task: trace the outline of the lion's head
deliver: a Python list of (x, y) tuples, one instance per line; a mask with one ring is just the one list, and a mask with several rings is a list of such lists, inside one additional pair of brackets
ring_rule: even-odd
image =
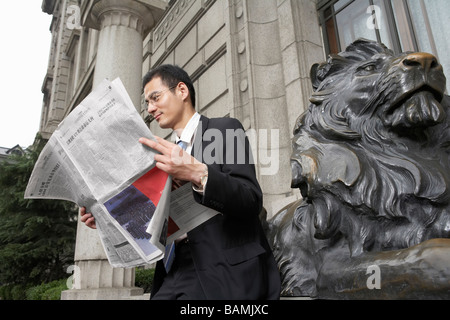
[[(446, 113), (441, 104), (446, 86), (446, 80), (442, 67), (433, 55), (425, 53), (404, 53), (397, 56), (381, 44), (365, 40), (358, 40), (347, 48), (345, 52), (338, 55), (332, 55), (326, 63), (314, 65), (311, 71), (311, 75), (315, 91), (310, 102), (319, 107), (310, 109), (312, 115), (325, 132), (332, 133), (338, 137), (345, 139), (358, 138), (367, 134), (378, 133), (382, 137), (389, 136), (388, 130), (401, 131), (406, 128), (429, 127), (441, 122), (446, 118)], [(370, 131), (366, 130), (369, 125)]]
[(300, 188), (304, 199), (314, 207), (314, 218), (315, 238), (328, 239), (342, 234), (348, 241), (353, 254), (358, 254), (366, 250), (404, 248), (431, 238), (450, 236), (450, 167), (449, 163), (450, 147), (450, 113), (448, 99), (445, 95), (446, 81), (442, 67), (434, 56), (424, 53), (405, 53), (396, 55), (384, 46), (368, 40), (357, 40), (339, 55), (332, 55), (327, 62), (313, 66), (311, 74), (314, 90), (309, 109), (298, 119), (294, 133), (292, 161), (293, 178), (291, 186)]

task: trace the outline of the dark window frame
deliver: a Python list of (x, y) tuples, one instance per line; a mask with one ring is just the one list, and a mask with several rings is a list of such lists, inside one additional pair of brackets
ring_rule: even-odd
[[(320, 24), (322, 28), (325, 50), (327, 55), (331, 53), (330, 42), (326, 25), (327, 21), (332, 18), (334, 29), (334, 36), (338, 48), (337, 53), (342, 51), (346, 48), (341, 48), (339, 33), (336, 19), (336, 15), (358, 0), (350, 0), (344, 5), (336, 11), (334, 6), (337, 2), (346, 0), (319, 0), (317, 7)], [(385, 7), (387, 16), (386, 19), (388, 25), (390, 37), (392, 41), (392, 50), (398, 54), (402, 51), (400, 39), (394, 15), (394, 11), (390, 0), (382, 0)], [(407, 12), (406, 15), (409, 31), (414, 32), (409, 12)], [(375, 29), (376, 38), (378, 42), (381, 42), (381, 35), (379, 30)], [(415, 38), (414, 33), (411, 38), (414, 39), (414, 45), (416, 49), (418, 47)], [(370, 5), (374, 5), (374, 0), (368, 0)], [(406, 5), (406, 0), (399, 0), (404, 2)]]

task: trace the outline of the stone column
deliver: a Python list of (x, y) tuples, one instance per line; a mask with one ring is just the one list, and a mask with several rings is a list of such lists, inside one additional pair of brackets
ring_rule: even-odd
[[(136, 107), (140, 112), (143, 48), (143, 39), (163, 13), (167, 3), (160, 0), (91, 0), (85, 2), (82, 9), (82, 22), (85, 27), (100, 29), (93, 85), (94, 87), (106, 78), (113, 80), (119, 76), (122, 81)], [(74, 288), (63, 292), (61, 299), (66, 300), (97, 299), (122, 299), (143, 294), (142, 289), (134, 287), (134, 268), (112, 268), (109, 263), (96, 230), (91, 230), (79, 222), (78, 227), (75, 253)]]
[(257, 165), (258, 178), (264, 194), (264, 205), (270, 218), (286, 205), (301, 198), (299, 191), (291, 189), (291, 179), (290, 156), (292, 151), (291, 142), (294, 126), (297, 118), (309, 105), (308, 99), (312, 91), (309, 73), (311, 65), (324, 60), (324, 56), (315, 0), (294, 1), (290, 0), (228, 0), (229, 8), (228, 16), (229, 36), (228, 43), (231, 69), (229, 87), (233, 95), (233, 116), (241, 120), (246, 130), (250, 128), (256, 130), (256, 137), (251, 140)]

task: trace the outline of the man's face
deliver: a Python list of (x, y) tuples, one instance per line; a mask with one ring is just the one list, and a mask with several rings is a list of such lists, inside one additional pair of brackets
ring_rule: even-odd
[[(177, 87), (173, 88), (170, 88), (163, 84), (160, 78), (156, 77), (149, 82), (144, 88), (145, 100), (148, 106), (148, 111), (158, 123), (161, 128), (170, 128), (174, 130), (178, 128), (182, 123), (184, 109), (183, 105), (183, 101), (181, 97), (177, 92)], [(171, 91), (175, 89), (175, 93)]]

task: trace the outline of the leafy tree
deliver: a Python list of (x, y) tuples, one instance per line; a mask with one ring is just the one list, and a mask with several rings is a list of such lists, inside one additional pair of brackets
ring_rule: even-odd
[(76, 231), (76, 222), (77, 210), (72, 203), (54, 200), (36, 200), (24, 199), (24, 193), (30, 176), (44, 143), (40, 142), (34, 146), (33, 150), (29, 150), (24, 156), (15, 156), (9, 161), (0, 163), (0, 285), (13, 284), (38, 284), (67, 277), (66, 269), (73, 261)]

